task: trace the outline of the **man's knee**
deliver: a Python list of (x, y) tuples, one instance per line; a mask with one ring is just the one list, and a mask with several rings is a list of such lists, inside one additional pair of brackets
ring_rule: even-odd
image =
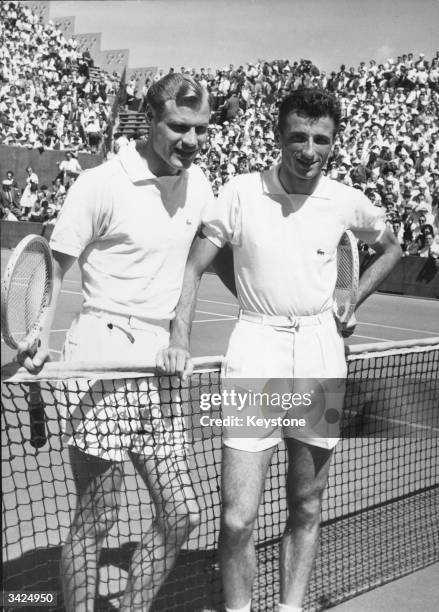
[(95, 526), (95, 530), (97, 537), (102, 537), (106, 535), (111, 529), (116, 522), (118, 517), (118, 510), (115, 506), (111, 508), (106, 508), (101, 511), (97, 514)]
[(105, 536), (111, 529), (117, 520), (120, 506), (120, 495), (114, 491), (112, 494), (106, 494), (97, 500), (81, 498), (78, 507), (73, 525), (73, 530), (76, 535), (82, 534), (86, 537), (91, 536), (98, 538)]
[(290, 501), (288, 525), (290, 528), (296, 527), (308, 529), (312, 529), (320, 523), (321, 509), (323, 490), (318, 489), (311, 490), (305, 491), (298, 495), (294, 496)]
[(236, 542), (236, 543), (248, 541), (252, 536), (254, 528), (255, 516), (246, 513), (234, 508), (224, 508), (222, 519), (222, 527), (223, 535), (231, 542)]
[(199, 527), (201, 523), (201, 512), (198, 506), (197, 505), (197, 509), (189, 510), (188, 515), (188, 527), (190, 532)]
[(183, 518), (186, 522), (188, 531), (189, 533), (200, 526), (201, 522), (201, 513), (200, 509), (198, 505), (194, 503), (187, 507), (186, 512), (183, 513)]
[(198, 504), (194, 503), (188, 504), (181, 504), (181, 506), (176, 506), (173, 504), (165, 504), (163, 511), (156, 516), (156, 526), (161, 532), (169, 537), (182, 533), (189, 534), (201, 524), (201, 513)]

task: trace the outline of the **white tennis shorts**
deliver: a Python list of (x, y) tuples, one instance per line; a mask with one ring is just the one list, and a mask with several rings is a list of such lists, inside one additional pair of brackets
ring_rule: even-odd
[[(291, 437), (319, 447), (332, 449), (339, 440), (347, 368), (345, 358), (343, 340), (337, 329), (332, 311), (328, 310), (320, 315), (297, 318), (297, 327), (274, 326), (266, 321), (238, 320), (230, 339), (222, 373), (223, 390), (234, 393), (232, 405), (225, 410), (223, 397), (223, 436), (225, 445), (237, 449), (255, 452), (267, 449), (278, 444), (283, 437)], [(234, 421), (224, 416), (236, 416)]]
[[(146, 377), (137, 379), (101, 381), (69, 381), (63, 384), (60, 401), (61, 422), (65, 441), (87, 453), (107, 460), (123, 461), (128, 459), (128, 451), (147, 456), (157, 456), (161, 457), (185, 453), (184, 423), (181, 414), (180, 392), (176, 389), (169, 389), (170, 385), (176, 387), (176, 380), (169, 377)], [(157, 351), (169, 344), (169, 322), (157, 323), (136, 318), (95, 311), (88, 311), (78, 315), (66, 335), (62, 356), (62, 361), (128, 361), (154, 364)]]

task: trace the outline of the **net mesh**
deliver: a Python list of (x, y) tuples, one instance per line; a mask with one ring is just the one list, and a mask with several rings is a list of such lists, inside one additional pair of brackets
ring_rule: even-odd
[(38, 240), (30, 243), (17, 259), (9, 284), (7, 295), (7, 306), (2, 314), (7, 317), (6, 325), (1, 328), (7, 327), (9, 339), (16, 345), (26, 336), (33, 331), (35, 326), (39, 321), (41, 313), (47, 304), (51, 290), (50, 260), (47, 251)]
[[(433, 563), (439, 561), (438, 491), (439, 375), (439, 338), (425, 346), (364, 351), (349, 355), (342, 441), (336, 447), (323, 503), (320, 548), (305, 600), (305, 610), (320, 610)], [(36, 450), (29, 443), (28, 382), (17, 377), (2, 382), (3, 512), (3, 589), (8, 590), (49, 590), (58, 592), (58, 603), (52, 610), (63, 610), (59, 569), (63, 544), (67, 539), (77, 503), (69, 453), (60, 433), (63, 408), (71, 411), (80, 404), (71, 402), (73, 389), (93, 401), (107, 395), (138, 406), (165, 404), (165, 428), (159, 410), (150, 410), (149, 420), (141, 420), (143, 436), (158, 432), (158, 439), (179, 439), (183, 427), (190, 439), (190, 473), (202, 520), (184, 545), (174, 567), (154, 599), (153, 611), (221, 610), (221, 589), (217, 550), (220, 510), (221, 438), (219, 428), (199, 427), (200, 395), (219, 391), (219, 363), (198, 369), (184, 389), (175, 378), (148, 376), (142, 371), (79, 373), (72, 380), (63, 375), (62, 382), (40, 381), (45, 404), (46, 445)], [(100, 555), (97, 610), (118, 610), (127, 583), (129, 567), (135, 573), (140, 540), (158, 565), (163, 559), (161, 543), (150, 529), (157, 512), (147, 488), (131, 462), (124, 463), (119, 517), (106, 538)], [(280, 444), (271, 463), (255, 532), (258, 568), (253, 594), (253, 610), (263, 612), (274, 610), (279, 590), (279, 545), (287, 515), (285, 493), (286, 449)], [(170, 521), (177, 519), (183, 483), (173, 476), (175, 465), (157, 452), (155, 459), (162, 485), (168, 486), (174, 497), (166, 515)]]

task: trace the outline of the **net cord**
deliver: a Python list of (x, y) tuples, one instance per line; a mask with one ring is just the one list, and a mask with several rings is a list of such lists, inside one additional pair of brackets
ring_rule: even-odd
[[(161, 375), (154, 366), (149, 363), (134, 362), (136, 363), (111, 361), (107, 362), (47, 362), (39, 373), (34, 376), (14, 361), (1, 368), (1, 383), (25, 383), (41, 381), (77, 379), (91, 379), (108, 380), (120, 378), (141, 378), (147, 376)], [(439, 336), (421, 339), (402, 341), (362, 344), (346, 347), (346, 357), (348, 361), (380, 357), (384, 355), (398, 354), (417, 351), (422, 352), (433, 349), (439, 349)], [(223, 361), (223, 356), (193, 358), (194, 373), (204, 373), (220, 371)]]

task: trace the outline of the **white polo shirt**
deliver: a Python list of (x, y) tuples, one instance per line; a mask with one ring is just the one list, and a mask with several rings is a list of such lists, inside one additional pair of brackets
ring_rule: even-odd
[(79, 258), (84, 298), (84, 307), (151, 319), (171, 319), (180, 294), (185, 265), (191, 244), (201, 222), (205, 210), (213, 201), (214, 197), (209, 183), (200, 168), (193, 166), (177, 175), (158, 178), (149, 171), (146, 161), (137, 153), (134, 142), (120, 150), (120, 154), (100, 166), (84, 172), (70, 189), (50, 240), (50, 248)]
[(349, 228), (361, 239), (369, 243), (375, 242), (386, 228), (384, 213), (372, 204), (362, 192), (323, 176), (312, 195), (288, 195), (278, 179), (279, 165), (266, 171), (238, 176), (225, 185), (219, 194), (218, 203), (206, 219), (202, 233), (220, 248), (227, 242), (233, 244), (235, 276), (239, 302), (242, 309), (269, 315), (302, 316), (317, 314), (331, 307), (337, 274), (336, 250), (343, 232)]

